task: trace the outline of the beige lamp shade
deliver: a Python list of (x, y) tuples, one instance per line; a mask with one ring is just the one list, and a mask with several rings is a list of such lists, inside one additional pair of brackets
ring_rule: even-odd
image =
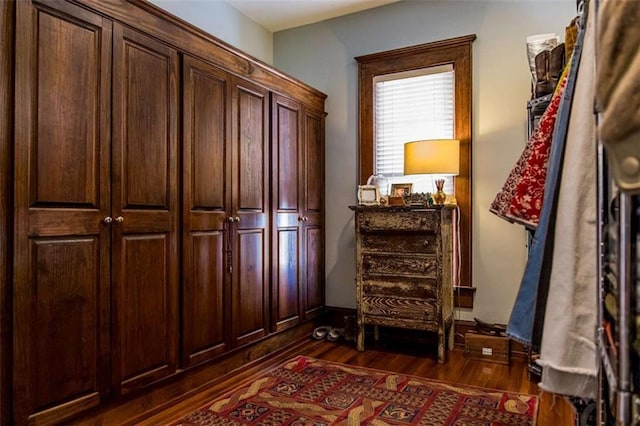
[(459, 174), (459, 141), (454, 139), (439, 139), (435, 140), (423, 140), (404, 143), (404, 175), (421, 174), (450, 175), (453, 176)]

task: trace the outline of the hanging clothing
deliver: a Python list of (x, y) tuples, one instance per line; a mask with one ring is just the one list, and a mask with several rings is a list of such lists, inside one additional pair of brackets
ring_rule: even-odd
[(526, 163), (530, 157), (532, 152), (532, 144), (527, 144), (523, 152), (519, 158), (516, 164), (512, 169), (501, 190), (496, 196), (490, 206), (489, 211), (506, 220), (513, 223), (513, 220), (507, 216), (509, 209), (511, 198), (512, 198)]
[(576, 78), (581, 57), (584, 31), (579, 31), (578, 39), (574, 48), (574, 52), (569, 69), (564, 93), (561, 100), (554, 130), (548, 166), (547, 175), (540, 219), (529, 251), (529, 255), (520, 287), (507, 327), (508, 336), (537, 350), (540, 344), (546, 304), (553, 251), (553, 241), (560, 174), (562, 167), (566, 137)]
[(530, 229), (536, 229), (538, 222), (543, 200), (543, 196), (550, 150), (559, 104), (565, 87), (567, 72), (570, 67), (566, 66), (550, 102), (545, 110), (527, 143), (523, 152), (515, 165), (512, 169), (502, 189), (496, 196), (489, 209), (493, 213), (506, 220), (513, 223), (518, 223)]
[(596, 92), (599, 110), (602, 112), (599, 124), (599, 137), (608, 154), (609, 164), (617, 184), (622, 190), (633, 191), (640, 190), (640, 125), (640, 50), (637, 45), (640, 38), (640, 1), (603, 1), (598, 12), (598, 48)]
[(567, 63), (572, 55), (578, 32), (578, 28), (577, 23), (578, 17), (575, 17), (565, 29), (565, 59)]
[(522, 168), (517, 184), (514, 189), (505, 216), (514, 222), (519, 223), (530, 229), (535, 229), (539, 221), (542, 205), (547, 172), (547, 168), (555, 123), (559, 105), (563, 95), (566, 82), (566, 75), (561, 81), (549, 105), (541, 117), (538, 125), (531, 136), (528, 143), (529, 149), (529, 154)]
[[(597, 393), (597, 378), (598, 366), (596, 344), (597, 312), (597, 176), (595, 117), (593, 111), (593, 101), (595, 93), (595, 19), (587, 19), (581, 58), (577, 75), (567, 135), (557, 204), (553, 253), (540, 355), (538, 362), (543, 368), (540, 388), (555, 393), (586, 398), (595, 398)], [(586, 18), (594, 12), (592, 1)]]
[[(489, 211), (510, 222), (517, 222), (533, 230), (537, 226), (541, 207), (545, 177), (539, 175), (546, 174), (550, 147), (559, 104), (564, 90), (566, 79), (563, 77), (548, 106), (532, 134), (515, 166), (511, 170), (504, 185), (491, 204)], [(515, 205), (513, 200), (517, 197)]]

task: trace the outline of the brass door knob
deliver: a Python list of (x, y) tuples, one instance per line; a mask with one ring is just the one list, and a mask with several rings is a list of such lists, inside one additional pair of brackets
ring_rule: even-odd
[(119, 216), (115, 218), (115, 222), (119, 224), (123, 223), (124, 222), (124, 218), (121, 216)]
[(111, 224), (113, 221), (114, 220), (110, 217), (108, 216), (104, 218), (103, 221), (106, 224)]

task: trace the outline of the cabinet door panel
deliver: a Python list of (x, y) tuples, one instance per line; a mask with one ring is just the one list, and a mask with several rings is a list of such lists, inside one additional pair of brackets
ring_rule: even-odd
[(178, 222), (177, 81), (177, 53), (166, 45), (116, 24), (114, 28), (113, 153), (113, 276), (114, 327), (112, 364), (113, 386), (116, 394), (129, 392), (174, 372), (177, 358), (177, 269), (178, 256), (177, 233)]
[(184, 273), (193, 276), (193, 286), (185, 289), (185, 302), (189, 301), (189, 310), (184, 313), (184, 322), (185, 344), (188, 349), (186, 353), (191, 357), (189, 364), (197, 362), (208, 356), (212, 356), (225, 349), (225, 327), (226, 321), (224, 309), (225, 304), (224, 295), (224, 279), (225, 275), (223, 267), (224, 247), (224, 238), (222, 233), (215, 231), (193, 233), (191, 240), (193, 257), (191, 264), (193, 269)]
[(99, 255), (99, 242), (97, 238), (65, 238), (59, 239), (32, 240), (33, 276), (32, 290), (34, 298), (33, 314), (35, 326), (34, 341), (36, 348), (34, 369), (36, 378), (36, 407), (43, 408), (49, 404), (62, 402), (90, 393), (97, 388), (98, 329), (95, 319), (98, 309), (100, 260)]
[(186, 136), (191, 139), (185, 142), (191, 145), (188, 159), (191, 172), (189, 183), (192, 187), (192, 209), (211, 209), (224, 210), (226, 205), (224, 188), (226, 162), (227, 134), (226, 116), (228, 107), (227, 96), (227, 76), (224, 72), (213, 69), (199, 69), (194, 65), (195, 60), (185, 61), (188, 81), (185, 82), (185, 104), (191, 110), (183, 112), (188, 116), (189, 132)]
[(148, 49), (132, 40), (124, 39), (122, 43), (124, 62), (121, 69), (121, 77), (124, 81), (122, 97), (124, 112), (124, 137), (121, 155), (123, 171), (121, 175), (123, 208), (150, 207), (168, 208), (169, 202), (169, 143), (168, 126), (170, 118), (169, 101), (171, 83), (167, 78), (171, 68), (170, 57)]
[(259, 211), (264, 213), (268, 207), (267, 201), (268, 189), (266, 184), (268, 176), (267, 172), (268, 162), (268, 145), (264, 142), (268, 141), (268, 112), (267, 95), (263, 90), (258, 90), (245, 83), (237, 85), (238, 131), (237, 146), (238, 164), (238, 192), (237, 211)]
[(13, 421), (18, 424), (30, 422), (57, 422), (97, 404), (108, 389), (109, 297), (109, 264), (110, 228), (102, 222), (110, 207), (110, 140), (111, 22), (67, 2), (36, 3), (16, 2), (14, 214), (13, 325)]
[(321, 227), (305, 226), (305, 260), (304, 264), (305, 278), (305, 284), (304, 289), (305, 295), (304, 299), (305, 307), (305, 320), (319, 315), (324, 304), (324, 255), (323, 233)]
[(272, 140), (273, 147), (272, 172), (273, 190), (272, 209), (274, 217), (273, 238), (272, 285), (272, 326), (275, 332), (299, 324), (302, 313), (300, 309), (303, 296), (300, 285), (301, 262), (304, 258), (302, 253), (301, 234), (303, 218), (300, 201), (301, 176), (300, 171), (302, 152), (301, 138), (302, 116), (302, 105), (294, 100), (275, 94), (272, 98)]
[(231, 214), (237, 220), (231, 227), (233, 237), (232, 296), (233, 337), (235, 346), (243, 345), (267, 335), (269, 327), (269, 264), (270, 260), (268, 246), (269, 230), (269, 93), (265, 89), (235, 77), (232, 108), (233, 114), (232, 148), (233, 156), (233, 178), (231, 182), (233, 198)]
[(300, 180), (298, 157), (300, 149), (301, 107), (299, 103), (274, 94), (274, 99), (272, 103), (273, 143), (275, 154), (273, 163), (274, 167), (275, 206), (278, 211), (295, 210), (299, 209), (298, 186)]
[[(156, 379), (167, 373), (172, 364), (171, 347), (165, 343), (170, 340), (172, 318), (171, 307), (172, 297), (166, 284), (169, 280), (170, 271), (169, 264), (169, 235), (151, 234), (153, 235), (125, 235), (122, 240), (119, 262), (126, 271), (115, 285), (114, 292), (117, 299), (116, 317), (118, 318), (119, 340), (120, 345), (113, 348), (114, 356), (121, 361), (120, 377), (123, 381), (123, 391), (128, 390), (130, 384)], [(151, 377), (140, 377), (147, 375)]]
[(288, 229), (279, 229), (277, 232), (277, 244), (275, 253), (276, 259), (275, 278), (273, 283), (275, 288), (275, 310), (276, 330), (281, 330), (296, 325), (299, 321), (299, 316), (300, 312), (299, 307), (300, 294), (299, 281), (299, 265), (300, 259), (299, 230), (297, 227)]
[(177, 53), (168, 47), (116, 24), (114, 28), (114, 115), (113, 119), (114, 137), (113, 143), (114, 173), (113, 191), (115, 204), (119, 210), (155, 212), (171, 212), (175, 207), (177, 175)]
[(230, 130), (230, 94), (229, 75), (220, 69), (185, 55), (183, 66), (183, 177), (183, 289), (182, 364), (188, 366), (207, 360), (227, 350), (229, 346), (230, 296), (228, 278), (226, 270), (228, 251), (228, 212), (231, 201)]
[(252, 230), (248, 231), (240, 230), (237, 234), (237, 238), (235, 243), (237, 250), (237, 258), (234, 262), (235, 285), (233, 293), (234, 311), (238, 314), (233, 322), (235, 328), (234, 333), (238, 345), (246, 344), (266, 335), (268, 324), (268, 314), (267, 307), (268, 287), (265, 281), (266, 274), (264, 256), (266, 245), (264, 234), (261, 230)]
[(37, 136), (32, 151), (36, 154), (33, 158), (36, 163), (34, 169), (32, 206), (50, 203), (64, 203), (96, 207), (99, 195), (98, 187), (99, 141), (100, 132), (96, 131), (99, 125), (100, 100), (95, 91), (99, 84), (101, 58), (99, 46), (100, 36), (94, 28), (86, 28), (47, 13), (39, 13), (38, 32), (40, 38), (47, 41), (38, 44), (37, 61), (38, 72), (37, 81)]
[(304, 208), (307, 214), (314, 212), (322, 212), (324, 204), (324, 114), (305, 110), (304, 118), (305, 122), (304, 129), (304, 150), (305, 154), (303, 159), (304, 163)]
[(304, 294), (302, 301), (305, 320), (318, 316), (324, 304), (324, 163), (324, 112), (311, 110), (304, 107), (304, 136), (303, 140), (304, 154), (302, 159), (303, 169), (302, 199), (304, 209), (302, 215), (304, 219), (302, 223), (304, 239), (303, 264), (301, 283), (301, 287)]

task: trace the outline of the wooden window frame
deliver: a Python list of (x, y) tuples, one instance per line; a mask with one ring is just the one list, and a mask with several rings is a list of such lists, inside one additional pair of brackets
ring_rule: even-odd
[(477, 38), (474, 34), (455, 38), (356, 57), (355, 59), (359, 64), (359, 182), (364, 185), (374, 170), (374, 77), (383, 75), (441, 65), (452, 64), (455, 72), (454, 89), (455, 102), (454, 137), (460, 140), (460, 173), (455, 179), (455, 194), (459, 208), (460, 259), (459, 278), (454, 278), (459, 300), (467, 300), (460, 307), (473, 307), (472, 273), (471, 221), (472, 205), (471, 182), (472, 150), (471, 142), (472, 118), (471, 114), (472, 104), (472, 42)]

